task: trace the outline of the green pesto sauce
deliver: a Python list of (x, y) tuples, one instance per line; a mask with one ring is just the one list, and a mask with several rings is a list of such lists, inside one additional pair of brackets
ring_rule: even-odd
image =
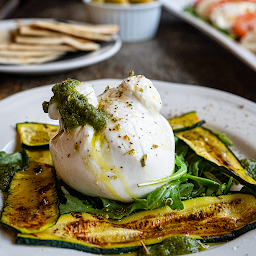
[(137, 253), (137, 256), (144, 256), (148, 255), (153, 256), (169, 256), (182, 255), (199, 252), (205, 250), (205, 246), (203, 244), (196, 240), (186, 236), (173, 236), (171, 237), (166, 239), (162, 242), (158, 244), (147, 246), (147, 248), (150, 253), (151, 254), (147, 254), (146, 250), (142, 247)]
[(243, 159), (240, 161), (242, 165), (246, 170), (247, 175), (248, 175), (255, 180), (256, 180), (256, 160), (250, 159)]
[(17, 171), (21, 169), (18, 166), (10, 164), (1, 164), (0, 167), (0, 191), (5, 192), (7, 192), (9, 188), (12, 178)]
[(11, 154), (9, 154), (3, 151), (1, 151), (0, 154), (0, 191), (7, 192), (9, 188), (10, 183), (14, 174), (19, 170), (20, 170), (23, 165), (22, 153), (18, 152)]
[(61, 83), (53, 86), (52, 90), (54, 94), (51, 98), (49, 102), (43, 102), (43, 109), (45, 113), (49, 113), (48, 112), (49, 105), (53, 103), (57, 103), (59, 112), (61, 117), (61, 120), (63, 124), (65, 129), (70, 131), (79, 126), (87, 125), (91, 125), (96, 131), (100, 131), (105, 125), (107, 120), (107, 116), (104, 111), (96, 108), (88, 102), (87, 97), (76, 90), (76, 86), (82, 82), (69, 78)]

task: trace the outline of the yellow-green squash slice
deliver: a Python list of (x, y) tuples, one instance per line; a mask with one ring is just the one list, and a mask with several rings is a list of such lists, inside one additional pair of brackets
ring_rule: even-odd
[(187, 113), (180, 116), (178, 116), (168, 120), (168, 121), (172, 128), (174, 132), (174, 133), (178, 132), (192, 129), (198, 126), (200, 126), (204, 124), (205, 122), (204, 120), (200, 120), (198, 117), (196, 112), (194, 111)]
[(62, 215), (56, 224), (43, 232), (32, 234), (18, 234), (15, 242), (19, 244), (36, 245), (46, 245), (56, 247), (61, 247), (70, 248), (93, 253), (111, 254), (116, 253), (123, 253), (136, 250), (143, 240), (145, 245), (157, 243), (173, 235), (188, 235), (193, 238), (204, 239), (215, 237), (219, 238), (224, 236), (227, 241), (227, 235), (233, 238), (232, 234), (236, 231), (244, 228), (254, 223), (256, 219), (256, 200), (254, 196), (243, 194), (234, 194), (217, 197), (202, 197), (184, 201), (184, 209), (179, 211), (173, 210), (168, 206), (154, 210), (140, 212), (124, 218), (119, 221), (105, 219), (85, 213), (75, 213)]
[(45, 146), (49, 144), (50, 139), (54, 136), (58, 129), (58, 126), (54, 125), (40, 123), (26, 122), (24, 123), (20, 123), (16, 124), (17, 131), (20, 138), (21, 143), (26, 146)]
[(255, 190), (256, 186), (256, 181), (248, 175), (246, 171), (242, 166), (239, 161), (229, 148), (213, 133), (209, 130), (203, 127), (197, 127), (191, 130), (175, 133), (175, 136), (183, 141), (198, 155), (202, 157), (207, 160), (221, 171), (228, 175), (233, 177), (242, 184), (247, 186), (254, 190)]
[(28, 168), (23, 171), (16, 172), (11, 182), (10, 189), (2, 215), (1, 222), (6, 225), (19, 232), (26, 233), (30, 233), (39, 232), (55, 224), (59, 216), (59, 212), (57, 199), (56, 184), (55, 169), (47, 163), (39, 162), (34, 159), (37, 153), (33, 156), (33, 152), (29, 152), (30, 162)]

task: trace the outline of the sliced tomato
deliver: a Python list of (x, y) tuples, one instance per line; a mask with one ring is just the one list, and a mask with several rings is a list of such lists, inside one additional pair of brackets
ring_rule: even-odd
[(235, 35), (236, 35), (241, 38), (247, 34), (247, 32), (251, 31), (254, 29), (256, 29), (256, 12), (252, 12), (254, 13), (247, 13), (243, 15), (237, 17), (234, 24), (232, 29)]

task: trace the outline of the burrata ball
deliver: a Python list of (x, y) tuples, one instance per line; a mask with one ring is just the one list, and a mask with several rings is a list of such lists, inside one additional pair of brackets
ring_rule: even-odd
[(160, 113), (162, 106), (160, 95), (151, 81), (142, 75), (137, 76), (131, 76), (123, 80), (117, 88), (107, 88), (101, 95), (96, 96), (92, 86), (87, 83), (81, 83), (75, 86), (75, 90), (88, 99), (86, 103), (104, 112), (107, 117), (104, 127), (97, 131), (91, 124), (78, 125), (71, 129), (67, 129), (63, 123), (63, 118), (57, 101), (50, 102), (48, 111), (50, 118), (59, 119), (59, 129), (57, 133), (50, 141), (50, 150), (54, 166), (61, 179), (74, 189), (86, 195), (107, 198), (125, 202), (130, 202), (137, 198), (142, 198), (163, 184), (139, 187), (138, 184), (171, 175), (174, 171), (175, 163), (175, 145), (173, 132), (168, 122)]

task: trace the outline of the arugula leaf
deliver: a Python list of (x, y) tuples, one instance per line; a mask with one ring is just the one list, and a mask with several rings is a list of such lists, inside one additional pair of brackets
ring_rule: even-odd
[(159, 208), (164, 206), (167, 205), (173, 209), (173, 210), (178, 209), (180, 210), (184, 208), (183, 204), (181, 201), (179, 188), (180, 182), (178, 181), (171, 181), (164, 185), (160, 187), (159, 187), (149, 194), (146, 199), (136, 199), (134, 200), (138, 203), (142, 201), (141, 200), (143, 201), (146, 208), (148, 210)]
[(187, 174), (183, 176), (182, 179), (190, 179), (207, 186), (208, 187), (214, 189), (219, 188), (220, 184), (219, 183), (214, 181), (210, 179), (205, 178), (191, 175), (189, 174)]
[(181, 200), (185, 200), (191, 197), (193, 191), (194, 185), (195, 184), (191, 183), (185, 182), (187, 183), (180, 184), (179, 188), (180, 192), (180, 196)]
[(157, 179), (154, 179), (148, 182), (139, 184), (137, 185), (140, 187), (151, 185), (153, 185), (166, 182), (171, 181), (179, 180), (183, 175), (187, 173), (187, 167), (185, 163), (183, 162), (179, 156), (175, 154), (175, 159), (176, 165), (178, 168), (172, 175)]
[(90, 213), (90, 210), (93, 209), (93, 208), (88, 205), (84, 204), (82, 200), (81, 200), (76, 197), (69, 194), (65, 195), (66, 200), (65, 204), (62, 204), (62, 202), (59, 206), (60, 213), (61, 215), (66, 214), (72, 212), (85, 212)]
[[(130, 215), (132, 213), (143, 210), (150, 210), (162, 207), (166, 205), (170, 206), (173, 209), (183, 209), (183, 204), (180, 197), (179, 182), (170, 182), (158, 188), (149, 194), (147, 198), (141, 199), (134, 199), (134, 203), (127, 204), (101, 197), (97, 198), (86, 196), (82, 199), (70, 194), (65, 194), (64, 196), (66, 200), (65, 202), (61, 202), (59, 207), (61, 215), (68, 213), (75, 212), (84, 212), (99, 215), (106, 218), (117, 219), (121, 219), (122, 217)], [(101, 200), (101, 204), (92, 204), (91, 201), (96, 201)], [(64, 185), (68, 192), (69, 189), (67, 185)]]
[[(182, 200), (184, 200), (195, 197), (208, 195), (212, 196), (225, 194), (229, 193), (231, 187), (233, 183), (233, 179), (227, 176), (220, 172), (217, 168), (210, 165), (208, 161), (203, 158), (199, 156), (191, 149), (181, 140), (176, 141), (176, 153), (180, 158), (180, 155), (182, 159), (186, 164), (189, 172), (180, 179), (185, 183), (187, 180), (187, 184), (194, 184), (191, 194), (186, 197), (182, 197)], [(186, 176), (190, 174), (192, 176)]]

